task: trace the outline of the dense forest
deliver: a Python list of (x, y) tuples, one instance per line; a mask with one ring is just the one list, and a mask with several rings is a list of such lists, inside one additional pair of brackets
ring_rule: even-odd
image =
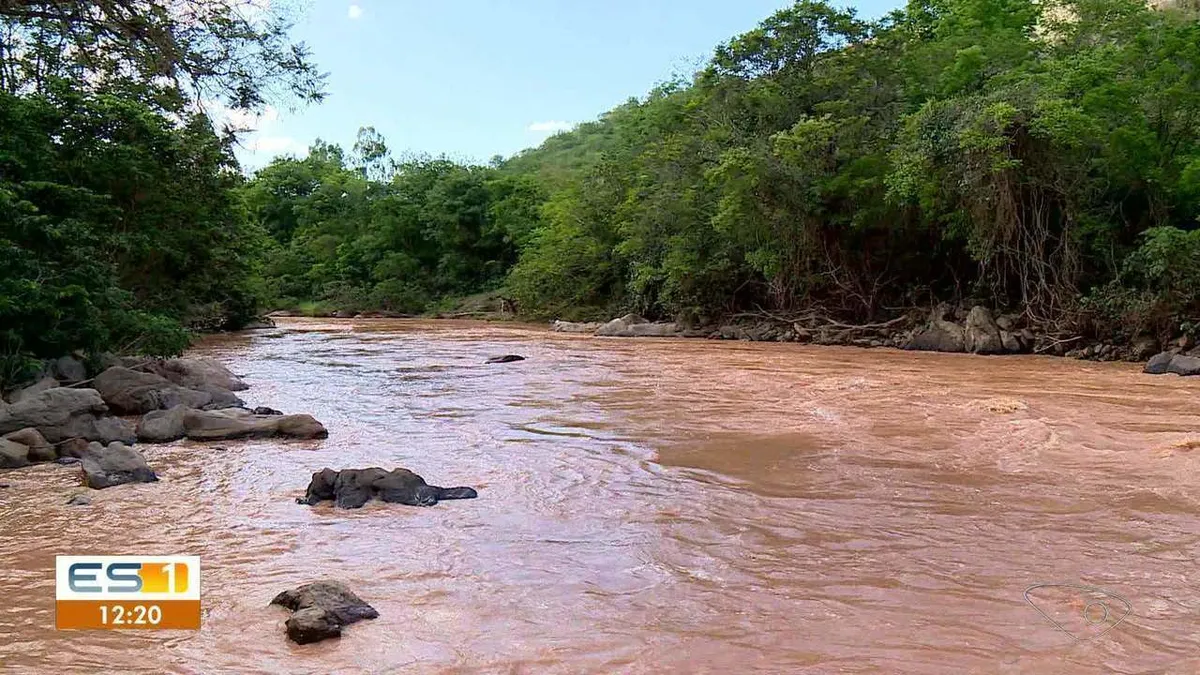
[(472, 292), (496, 291), (530, 318), (606, 318), (628, 311), (695, 324), (742, 312), (813, 312), (855, 323), (880, 320), (942, 301), (973, 302), (1023, 314), (1030, 323), (1117, 340), (1191, 332), (1200, 314), (1200, 26), (1193, 4), (1154, 8), (1129, 0), (918, 0), (874, 22), (824, 2), (800, 1), (716, 48), (707, 66), (688, 79), (670, 82), (523, 153), (478, 167), (435, 157), (393, 157), (384, 139), (368, 127), (349, 150), (317, 141), (305, 158), (280, 158), (247, 178), (231, 153), (237, 130), (215, 129), (199, 103), (217, 97), (229, 108), (254, 110), (279, 94), (319, 101), (323, 82), (303, 46), (288, 43), (286, 21), (251, 17), (226, 0), (141, 1), (128, 3), (0, 2), (0, 244), (6, 259), (0, 270), (0, 380), (15, 378), (31, 357), (108, 350), (172, 353), (186, 344), (188, 330), (234, 328), (266, 309), (425, 312)]

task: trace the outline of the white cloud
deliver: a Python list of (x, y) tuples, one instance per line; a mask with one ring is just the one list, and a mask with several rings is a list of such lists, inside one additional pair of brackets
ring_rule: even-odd
[(348, 18), (352, 20), (359, 19), (363, 14), (363, 10), (359, 5), (355, 4), (351, 4), (348, 9)]
[(527, 127), (527, 131), (542, 133), (555, 133), (563, 131), (568, 131), (574, 128), (575, 124), (570, 122), (562, 121), (544, 121), (540, 122), (534, 122)]

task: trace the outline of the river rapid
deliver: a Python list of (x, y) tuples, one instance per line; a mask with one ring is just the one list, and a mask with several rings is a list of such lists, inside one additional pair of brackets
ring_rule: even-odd
[[(0, 672), (28, 673), (1200, 673), (1200, 379), (1143, 376), (1137, 366), (1028, 356), (984, 357), (770, 343), (598, 338), (551, 333), (540, 327), (448, 321), (287, 319), (275, 329), (208, 339), (194, 354), (220, 358), (252, 386), (241, 395), (251, 404), (313, 414), (329, 428), (328, 440), (138, 445), (162, 481), (98, 491), (86, 508), (65, 505), (79, 483), (77, 469), (48, 464), (3, 474), (0, 492)], [(191, 554), (202, 556), (202, 631), (55, 632), (53, 556), (65, 554)], [(436, 485), (474, 485), (480, 498), (423, 508), (373, 502), (354, 512), (295, 504), (316, 469), (406, 466)], [(380, 611), (380, 618), (349, 626), (341, 639), (297, 647), (283, 635), (284, 610), (267, 604), (278, 591), (320, 578), (342, 579)], [(486, 357), (509, 353), (529, 357), (515, 364), (483, 365)], [(1065, 586), (1028, 590), (1039, 583), (1102, 588), (1109, 600)]]

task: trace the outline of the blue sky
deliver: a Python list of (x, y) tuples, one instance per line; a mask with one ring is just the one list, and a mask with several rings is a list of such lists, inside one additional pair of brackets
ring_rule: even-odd
[[(263, 166), (276, 154), (302, 154), (316, 137), (350, 147), (360, 126), (374, 126), (386, 139), (394, 154), (406, 151), (448, 155), (458, 159), (482, 162), (497, 154), (506, 156), (540, 143), (557, 129), (592, 119), (632, 96), (640, 96), (674, 73), (692, 73), (717, 44), (751, 28), (778, 9), (792, 4), (785, 0), (311, 0), (299, 15), (293, 37), (308, 43), (319, 66), (329, 73), (327, 101), (298, 110), (272, 109), (254, 123), (259, 130), (246, 136), (238, 156), (247, 170)], [(875, 17), (900, 4), (895, 0), (868, 0), (856, 3), (861, 17)]]

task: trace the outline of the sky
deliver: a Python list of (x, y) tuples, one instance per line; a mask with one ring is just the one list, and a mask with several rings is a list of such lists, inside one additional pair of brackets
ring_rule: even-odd
[[(258, 130), (243, 137), (238, 156), (246, 170), (259, 168), (278, 155), (303, 155), (316, 137), (350, 148), (360, 126), (375, 126), (395, 155), (407, 152), (445, 155), (464, 161), (485, 162), (494, 155), (509, 156), (579, 122), (591, 120), (629, 98), (642, 95), (674, 74), (689, 74), (701, 66), (717, 44), (750, 29), (777, 10), (792, 4), (786, 0), (311, 0), (300, 7), (292, 37), (309, 45), (314, 61), (329, 74), (326, 101), (301, 108), (273, 107), (251, 123)], [(862, 0), (853, 3), (862, 19), (878, 16), (900, 4), (897, 0)]]

